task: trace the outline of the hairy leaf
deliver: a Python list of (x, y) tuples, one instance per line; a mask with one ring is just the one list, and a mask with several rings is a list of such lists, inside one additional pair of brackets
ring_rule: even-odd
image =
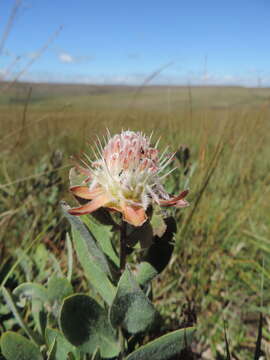
[(181, 353), (182, 350), (189, 346), (190, 346), (195, 329), (196, 328), (190, 327), (191, 328), (180, 329), (165, 335), (141, 347), (129, 355), (125, 360), (144, 360), (148, 359), (155, 360), (168, 360)]
[(115, 294), (115, 288), (109, 279), (111, 276), (110, 269), (106, 257), (98, 246), (93, 236), (79, 218), (75, 216), (69, 215), (67, 212), (68, 207), (63, 204), (63, 210), (65, 215), (70, 222), (72, 226), (72, 236), (76, 252), (79, 260), (85, 271), (86, 276), (90, 282), (96, 289), (105, 301), (110, 305)]
[(123, 326), (129, 333), (135, 334), (150, 329), (158, 318), (158, 314), (153, 306), (136, 281), (131, 271), (127, 268), (121, 277), (119, 281), (115, 298), (110, 309), (110, 320), (113, 327)]
[(114, 331), (108, 321), (106, 311), (92, 298), (83, 294), (75, 294), (65, 299), (61, 310), (60, 319), (60, 326), (64, 335), (70, 343), (77, 347), (83, 352), (90, 354), (93, 354), (99, 347), (102, 358), (108, 358), (113, 357), (118, 355), (120, 351), (120, 347)]
[(75, 347), (67, 341), (65, 337), (57, 330), (49, 328), (46, 328), (45, 333), (45, 340), (48, 347), (51, 347), (55, 341), (54, 358), (54, 360), (62, 360), (67, 359), (68, 354), (74, 352), (75, 352)]
[(24, 337), (16, 333), (12, 332), (7, 332), (2, 335), (1, 340), (1, 350), (3, 354), (7, 360), (42, 360), (43, 358), (37, 346)]

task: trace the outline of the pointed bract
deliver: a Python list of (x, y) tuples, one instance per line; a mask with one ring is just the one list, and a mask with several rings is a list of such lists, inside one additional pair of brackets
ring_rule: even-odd
[(161, 183), (166, 174), (161, 176), (162, 172), (173, 159), (173, 155), (167, 155), (165, 150), (160, 157), (157, 145), (151, 145), (149, 138), (139, 132), (124, 131), (112, 137), (108, 133), (108, 143), (103, 147), (99, 139), (95, 147), (96, 159), (90, 163), (88, 156), (84, 155), (88, 162), (82, 161), (88, 167), (76, 166), (76, 171), (82, 174), (86, 177), (82, 184), (77, 186), (72, 186), (70, 189), (74, 196), (78, 198), (89, 200), (85, 205), (75, 208), (69, 210), (70, 214), (77, 215), (87, 214), (93, 212), (101, 207), (120, 212), (123, 216), (123, 220), (134, 226), (141, 226), (147, 219), (146, 209), (151, 206), (155, 205), (182, 208), (190, 205), (184, 198), (188, 194), (188, 190), (183, 191), (179, 196), (171, 197), (165, 190)]

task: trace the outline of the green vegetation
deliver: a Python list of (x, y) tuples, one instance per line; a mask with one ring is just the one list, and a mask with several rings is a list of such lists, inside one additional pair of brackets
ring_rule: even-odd
[[(84, 292), (87, 287), (87, 281), (77, 258), (71, 256), (72, 250), (66, 236), (69, 226), (61, 213), (59, 203), (62, 198), (72, 204), (73, 200), (68, 192), (68, 172), (71, 156), (89, 150), (97, 135), (102, 136), (108, 127), (112, 134), (123, 129), (141, 130), (149, 134), (153, 131), (155, 139), (161, 136), (161, 145), (169, 144), (172, 151), (181, 149), (176, 156), (175, 163), (181, 170), (176, 170), (167, 182), (167, 189), (174, 193), (186, 187), (190, 188), (188, 199), (191, 205), (188, 209), (176, 211), (177, 225), (176, 244), (170, 263), (165, 272), (154, 280), (153, 291), (154, 304), (166, 321), (166, 329), (171, 331), (197, 323), (197, 332), (193, 350), (203, 359), (226, 359), (226, 333), (231, 359), (254, 359), (260, 314), (263, 315), (262, 349), (265, 356), (270, 356), (269, 301), (270, 279), (269, 261), (270, 245), (269, 197), (270, 183), (269, 173), (270, 137), (270, 89), (249, 89), (234, 87), (221, 88), (213, 87), (145, 87), (141, 89), (129, 87), (35, 84), (37, 85), (19, 84), (7, 89), (7, 84), (1, 84), (0, 91), (1, 129), (0, 140), (0, 284), (11, 291), (23, 282), (37, 282), (44, 287), (35, 290), (46, 291), (48, 277), (68, 275), (77, 293)], [(19, 318), (14, 318), (1, 296), (0, 309), (0, 334), (7, 330), (18, 331), (21, 321), (30, 320), (30, 329), (18, 332), (31, 338), (33, 329), (42, 328), (42, 320), (29, 318), (29, 311), (24, 311)], [(190, 152), (189, 159), (183, 159), (186, 146)], [(151, 340), (163, 334), (159, 333), (152, 336)], [(38, 308), (40, 304), (37, 300), (34, 305)], [(34, 354), (37, 348), (29, 348)], [(47, 334), (49, 344), (53, 342)], [(134, 358), (141, 358), (137, 352)], [(1, 294), (7, 299), (8, 294)]]

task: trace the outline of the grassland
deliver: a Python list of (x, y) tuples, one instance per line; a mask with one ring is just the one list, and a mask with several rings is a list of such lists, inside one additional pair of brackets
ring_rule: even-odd
[[(178, 221), (178, 233), (176, 239), (176, 248), (169, 269), (156, 280), (154, 291), (157, 307), (166, 318), (170, 330), (197, 320), (199, 330), (195, 349), (203, 359), (222, 359), (219, 354), (224, 354), (224, 321), (233, 359), (253, 359), (257, 333), (259, 313), (263, 313), (264, 319), (263, 334), (263, 347), (266, 358), (270, 358), (270, 320), (269, 316), (270, 264), (270, 223), (269, 218), (270, 162), (270, 89), (252, 89), (236, 87), (147, 87), (141, 88), (127, 87), (75, 85), (19, 84), (11, 87), (2, 83), (0, 90), (1, 133), (0, 138), (1, 156), (0, 179), (0, 282), (18, 257), (18, 248), (25, 248), (35, 240), (30, 252), (42, 241), (61, 260), (63, 240), (67, 226), (61, 218), (57, 204), (61, 198), (70, 199), (68, 192), (68, 176), (69, 156), (87, 150), (87, 141), (91, 143), (108, 128), (114, 133), (122, 129), (142, 130), (149, 134), (153, 130), (156, 138), (161, 137), (161, 145), (169, 144), (173, 151), (184, 145), (191, 150), (189, 179), (177, 172), (167, 187), (177, 192), (187, 184), (190, 189), (189, 200), (191, 204), (189, 208), (176, 214)], [(14, 279), (9, 279), (7, 283), (12, 288)]]

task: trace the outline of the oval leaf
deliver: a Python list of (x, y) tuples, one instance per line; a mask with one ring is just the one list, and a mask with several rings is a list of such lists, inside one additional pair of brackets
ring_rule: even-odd
[(110, 320), (113, 327), (123, 326), (129, 333), (134, 334), (150, 329), (158, 318), (158, 314), (153, 306), (136, 281), (133, 275), (129, 269), (126, 269), (119, 281), (115, 298), (110, 309)]
[(64, 335), (71, 344), (78, 347), (82, 351), (89, 354), (93, 354), (99, 347), (102, 358), (108, 358), (113, 357), (118, 355), (120, 351), (120, 347), (113, 330), (108, 321), (106, 312), (95, 300), (88, 296), (83, 294), (75, 294), (65, 299), (61, 310), (60, 319), (60, 326)]
[(7, 360), (42, 360), (43, 358), (37, 346), (32, 343), (24, 337), (16, 333), (12, 332), (7, 332), (2, 335), (1, 340), (1, 350), (3, 354)]

